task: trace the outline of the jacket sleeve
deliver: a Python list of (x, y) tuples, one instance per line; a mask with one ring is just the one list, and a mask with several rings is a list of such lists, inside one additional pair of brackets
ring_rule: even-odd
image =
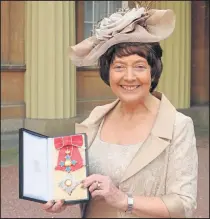
[(192, 217), (193, 213), (197, 206), (196, 200), (197, 198), (197, 182), (198, 162), (198, 158), (196, 145), (196, 141), (194, 132), (194, 128), (192, 118), (184, 116), (183, 120), (179, 122), (179, 124), (175, 125), (174, 133), (170, 148), (166, 181), (166, 195), (162, 196), (161, 199), (165, 204), (169, 212), (171, 218), (187, 217), (188, 218)]

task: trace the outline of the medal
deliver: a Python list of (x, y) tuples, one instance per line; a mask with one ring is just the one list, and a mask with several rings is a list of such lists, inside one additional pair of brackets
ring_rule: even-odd
[(78, 170), (79, 169), (84, 166), (82, 157), (80, 153), (79, 148), (81, 148), (85, 149), (83, 146), (83, 140), (82, 135), (77, 135), (73, 136), (68, 136), (56, 138), (54, 140), (54, 145), (57, 150), (59, 150), (57, 165), (55, 168), (57, 170), (65, 171), (69, 173), (69, 172)]
[[(73, 165), (74, 167), (77, 163), (77, 161), (75, 160), (71, 160), (72, 155), (73, 151), (73, 147), (72, 146), (72, 150), (71, 152), (68, 148), (65, 152), (66, 153), (65, 160), (66, 161), (60, 161), (60, 165), (61, 167), (65, 167), (65, 170), (68, 172), (72, 171), (71, 170), (71, 166)], [(72, 153), (71, 154), (71, 155), (68, 154)]]
[(59, 183), (59, 187), (61, 188), (70, 195), (71, 195), (73, 191), (81, 182), (82, 181), (79, 181), (75, 180), (74, 176), (69, 173), (70, 174), (67, 174), (65, 178), (60, 182)]

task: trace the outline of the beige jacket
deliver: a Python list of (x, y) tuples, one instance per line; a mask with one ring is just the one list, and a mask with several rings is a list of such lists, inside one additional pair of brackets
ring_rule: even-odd
[[(127, 193), (130, 192), (135, 195), (144, 196), (159, 196), (165, 204), (172, 218), (185, 217), (192, 217), (193, 211), (196, 207), (197, 185), (197, 177), (198, 161), (195, 136), (193, 123), (191, 118), (184, 115), (176, 110), (175, 108), (163, 94), (155, 92), (155, 96), (161, 100), (159, 111), (154, 125), (149, 136), (143, 143), (136, 155), (129, 165), (118, 188)], [(76, 124), (76, 133), (86, 133), (88, 137), (88, 147), (90, 147), (97, 133), (100, 124), (103, 118), (120, 100), (117, 100), (112, 103), (102, 106), (97, 106), (91, 113), (89, 117), (80, 124)], [(88, 213), (85, 217), (102, 217), (106, 218), (111, 217), (137, 217), (110, 207), (105, 202), (95, 201), (95, 202), (91, 200), (88, 207)], [(144, 214), (139, 217), (146, 217)]]

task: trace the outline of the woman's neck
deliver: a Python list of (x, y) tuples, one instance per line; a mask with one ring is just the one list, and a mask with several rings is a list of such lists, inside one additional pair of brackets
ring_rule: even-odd
[(157, 110), (158, 105), (159, 107), (160, 100), (159, 100), (155, 97), (152, 95), (150, 94), (142, 100), (138, 102), (131, 103), (127, 103), (122, 101), (118, 104), (117, 109), (116, 109), (122, 117), (126, 118), (132, 118), (140, 115), (144, 115), (148, 113), (156, 114)]

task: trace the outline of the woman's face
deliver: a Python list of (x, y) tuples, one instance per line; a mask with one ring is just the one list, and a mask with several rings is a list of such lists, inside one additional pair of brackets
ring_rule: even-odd
[(150, 71), (151, 71), (150, 67), (146, 59), (137, 55), (129, 55), (131, 56), (120, 57), (122, 58), (116, 57), (110, 67), (110, 77), (109, 75), (110, 86), (115, 95), (122, 101), (124, 102), (131, 103), (138, 102), (142, 100), (146, 97), (148, 96), (151, 84), (151, 75)]

